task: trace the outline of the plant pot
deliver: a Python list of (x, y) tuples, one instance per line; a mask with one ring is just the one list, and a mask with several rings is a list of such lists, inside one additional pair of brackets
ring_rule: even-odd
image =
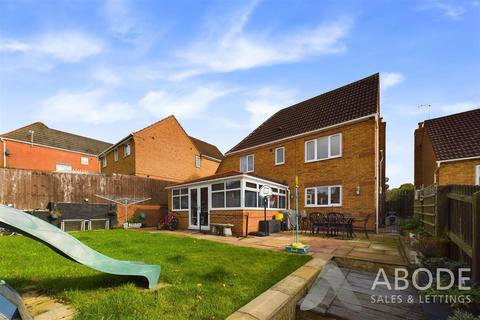
[(124, 223), (123, 225), (124, 229), (140, 229), (142, 227), (142, 223)]

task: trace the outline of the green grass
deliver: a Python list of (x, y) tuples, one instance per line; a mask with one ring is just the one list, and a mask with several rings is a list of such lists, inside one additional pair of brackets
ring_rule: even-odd
[(72, 304), (78, 311), (77, 319), (223, 319), (305, 263), (311, 257), (233, 246), (227, 244), (170, 235), (119, 230), (72, 233), (77, 238), (98, 251), (116, 259), (139, 261), (160, 265), (162, 269), (160, 282), (169, 285), (152, 293), (139, 287), (124, 277), (100, 273), (64, 258), (42, 244), (22, 236), (0, 237), (0, 277), (20, 292), (38, 290)]

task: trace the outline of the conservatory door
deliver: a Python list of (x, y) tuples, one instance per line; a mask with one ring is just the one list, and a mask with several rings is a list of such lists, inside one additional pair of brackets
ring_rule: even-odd
[(200, 223), (201, 225), (201, 229), (207, 230), (209, 227), (209, 186), (202, 186), (198, 187), (190, 188), (190, 201), (189, 224), (189, 229), (200, 229)]

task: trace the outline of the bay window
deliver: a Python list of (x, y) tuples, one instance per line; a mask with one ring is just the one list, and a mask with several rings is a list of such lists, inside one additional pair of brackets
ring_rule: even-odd
[(305, 162), (309, 162), (327, 159), (333, 158), (340, 157), (342, 153), (342, 134), (340, 133), (315, 139), (311, 140), (305, 142)]
[(320, 186), (318, 187), (310, 187), (305, 189), (305, 206), (310, 207), (328, 207), (341, 206), (342, 202), (341, 198), (342, 186)]

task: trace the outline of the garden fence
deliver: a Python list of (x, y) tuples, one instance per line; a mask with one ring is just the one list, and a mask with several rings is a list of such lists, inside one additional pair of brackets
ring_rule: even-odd
[(464, 262), (472, 268), (472, 275), (475, 282), (480, 282), (480, 186), (456, 185), (452, 185), (440, 187), (433, 185), (415, 192), (415, 216), (421, 219), (426, 232), (433, 236), (448, 238), (452, 243), (450, 251), (450, 258)]

